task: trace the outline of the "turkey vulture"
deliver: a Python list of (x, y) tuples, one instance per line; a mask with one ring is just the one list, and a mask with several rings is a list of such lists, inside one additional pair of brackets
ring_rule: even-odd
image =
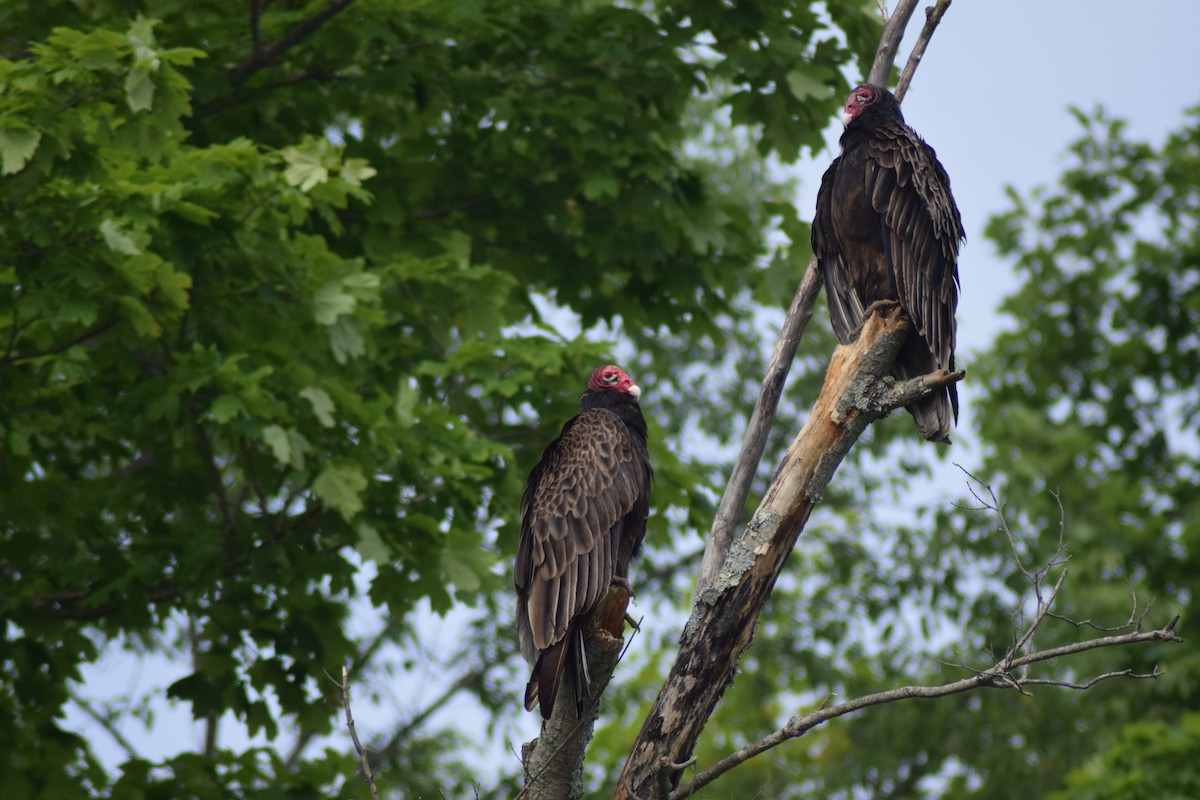
[[(943, 369), (953, 371), (958, 293), (957, 259), (960, 242), (965, 238), (960, 215), (950, 191), (949, 179), (934, 150), (905, 123), (897, 99), (883, 87), (860, 85), (849, 94), (842, 116), (841, 152), (822, 177), (811, 234), (812, 247), (824, 280), (833, 329), (842, 345), (854, 341), (873, 303), (897, 300), (916, 328), (898, 355), (893, 376), (903, 380)], [(923, 437), (948, 443), (952, 415), (957, 422), (959, 398), (952, 383), (908, 406)]]
[(587, 679), (583, 639), (588, 617), (613, 583), (626, 584), (630, 563), (639, 550), (645, 533), (652, 475), (646, 444), (647, 427), (638, 403), (641, 390), (621, 367), (606, 364), (593, 371), (580, 402), (581, 413), (567, 422), (530, 473), (521, 500), (521, 531), (514, 576), (517, 593), (517, 624), (522, 653), (533, 668), (524, 698), (527, 711), (539, 703), (544, 720), (551, 716), (564, 669), (568, 664), (574, 676), (576, 713), (582, 714), (583, 692)]

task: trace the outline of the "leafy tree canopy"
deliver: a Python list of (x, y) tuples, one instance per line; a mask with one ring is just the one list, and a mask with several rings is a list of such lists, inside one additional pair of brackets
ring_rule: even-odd
[[(685, 424), (723, 440), (730, 435), (729, 398), (751, 387), (714, 380), (705, 398), (688, 396), (698, 370), (744, 352), (739, 378), (759, 361), (754, 299), (783, 305), (807, 255), (807, 230), (764, 165), (814, 147), (848, 85), (842, 71), (872, 53), (879, 26), (872, 3), (846, 0), (822, 3), (659, 2), (640, 5), (544, 0), (458, 2), (142, 3), (136, 7), (81, 2), (55, 8), (19, 0), (4, 4), (0, 80), (0, 560), (4, 573), (0, 740), (6, 797), (303, 796), (346, 790), (354, 759), (332, 751), (290, 759), (285, 741), (330, 731), (338, 716), (322, 672), (367, 654), (346, 631), (350, 604), (365, 598), (388, 616), (384, 639), (411, 642), (412, 611), (422, 602), (441, 612), (457, 602), (494, 610), (503, 597), (521, 481), (541, 447), (570, 413), (585, 375), (615, 344), (586, 336), (565, 338), (548, 322), (565, 313), (587, 330), (599, 323), (638, 357), (631, 367), (652, 393), (658, 510), (653, 536), (707, 523), (711, 465), (674, 455)], [(114, 776), (60, 719), (85, 665), (118, 645), (192, 662), (192, 671), (167, 691), (212, 730), (228, 716), (276, 746), (235, 753), (211, 735), (202, 751), (153, 764), (133, 756)], [(393, 787), (453, 792), (471, 781), (434, 739), (407, 738)], [(494, 622), (489, 647), (508, 649), (509, 626)], [(375, 562), (369, 587), (354, 582), (361, 562)], [(800, 245), (769, 248), (771, 228)]]

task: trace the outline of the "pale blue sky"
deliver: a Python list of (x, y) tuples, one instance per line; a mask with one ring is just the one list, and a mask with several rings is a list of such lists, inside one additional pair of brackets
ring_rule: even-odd
[[(988, 215), (1005, 209), (1004, 186), (1010, 183), (1023, 193), (1036, 185), (1054, 181), (1063, 168), (1065, 147), (1080, 131), (1065, 107), (1072, 104), (1088, 110), (1100, 102), (1113, 114), (1130, 120), (1130, 134), (1159, 142), (1183, 121), (1182, 109), (1200, 103), (1200, 4), (1193, 0), (1100, 0), (955, 0), (931, 44), (904, 105), (907, 120), (935, 147), (949, 173), (969, 238), (959, 264), (963, 291), (958, 314), (961, 361), (969, 365), (969, 350), (986, 347), (1001, 324), (994, 310), (1003, 295), (1015, 286), (1010, 269), (981, 235)], [(416, 663), (423, 666), (409, 681), (381, 680), (370, 688), (380, 693), (380, 702), (372, 706), (364, 695), (355, 710), (360, 733), (384, 732), (417, 709), (454, 675), (437, 662), (451, 650), (447, 628), (436, 622)], [(109, 698), (126, 693), (158, 692), (189, 671), (182, 656), (176, 664), (163, 657), (143, 664), (123, 653), (114, 651), (85, 672), (82, 696)], [(138, 723), (126, 723), (121, 730), (139, 752), (152, 759), (199, 746), (200, 733), (187, 708), (156, 703), (155, 727), (149, 732)], [(835, 153), (840, 126), (831, 120), (830, 148), (799, 168), (803, 181), (797, 200), (803, 217), (811, 217), (818, 179)], [(536, 715), (520, 711), (520, 686), (514, 685), (513, 720), (490, 745), (492, 757), (511, 758), (503, 739), (507, 735), (516, 746), (536, 733)], [(73, 706), (68, 716), (68, 726), (94, 739), (98, 753), (110, 766), (125, 759), (110, 737)], [(964, 408), (960, 428), (971, 426), (970, 381), (963, 386)], [(921, 21), (914, 19), (900, 57), (904, 58)], [(243, 739), (228, 722), (222, 729), (231, 742)], [(453, 717), (467, 711), (460, 706), (445, 712)], [(366, 634), (372, 623), (358, 618)]]

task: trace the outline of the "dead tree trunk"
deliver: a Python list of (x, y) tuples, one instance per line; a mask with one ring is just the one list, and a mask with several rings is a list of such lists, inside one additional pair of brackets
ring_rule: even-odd
[(961, 380), (962, 373), (941, 373), (898, 383), (890, 376), (896, 354), (908, 335), (911, 322), (898, 308), (870, 316), (857, 343), (835, 349), (820, 395), (807, 422), (790, 447), (762, 503), (740, 537), (734, 541), (715, 580), (697, 596), (691, 616), (681, 636), (679, 655), (637, 738), (613, 796), (620, 800), (659, 798), (677, 783), (679, 772), (691, 756), (700, 733), (732, 677), (738, 659), (751, 642), (755, 624), (778, 577), (811, 512), (846, 453), (870, 423), (891, 411), (929, 393), (933, 387)]

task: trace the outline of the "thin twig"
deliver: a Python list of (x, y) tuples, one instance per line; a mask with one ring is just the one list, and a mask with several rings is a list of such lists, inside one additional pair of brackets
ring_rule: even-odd
[(348, 677), (349, 671), (345, 664), (342, 668), (342, 678), (341, 685), (346, 721), (356, 751), (360, 758), (363, 769), (364, 777), (369, 786), (371, 794), (374, 800), (379, 800), (379, 794), (368, 756), (358, 737), (351, 710), (350, 695)]
[[(386, 623), (376, 635), (372, 637), (367, 646), (355, 656), (350, 665), (350, 670), (357, 673), (367, 666), (379, 651), (384, 643), (388, 641), (400, 626), (397, 618)], [(289, 771), (296, 767), (304, 751), (316, 734), (316, 730), (311, 727), (302, 729), (285, 761), (285, 769)]]
[(129, 760), (133, 760), (141, 758), (131, 744), (117, 728), (112, 715), (102, 713), (87, 701), (68, 688), (68, 698), (78, 706), (81, 710), (104, 730), (126, 754)]
[(1128, 669), (1106, 673), (1096, 676), (1081, 684), (1052, 679), (1030, 679), (1023, 681), (1024, 685), (1043, 685), (1085, 691), (1103, 681), (1119, 677), (1124, 677), (1136, 680), (1156, 679), (1166, 674), (1157, 668), (1150, 673), (1136, 673), (1132, 669)]
[(902, 101), (933, 34), (951, 3), (951, 0), (938, 0), (935, 6), (926, 8), (926, 22), (912, 50), (901, 74), (894, 94), (898, 102)]

